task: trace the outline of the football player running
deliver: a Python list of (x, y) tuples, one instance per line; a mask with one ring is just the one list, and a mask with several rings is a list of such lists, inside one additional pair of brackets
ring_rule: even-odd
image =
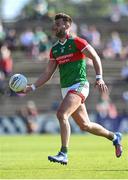
[(59, 121), (60, 126), (61, 142), (61, 146), (58, 154), (54, 156), (48, 156), (48, 160), (54, 162), (58, 162), (62, 164), (68, 164), (68, 150), (70, 135), (70, 130), (69, 117), (71, 116), (78, 125), (82, 131), (86, 131), (95, 135), (104, 137), (111, 141), (115, 147), (115, 151), (116, 157), (120, 157), (122, 153), (122, 148), (121, 143), (122, 135), (118, 132), (114, 133), (106, 129), (100, 125), (94, 122), (90, 121), (85, 105), (87, 97), (89, 93), (89, 83), (87, 79), (86, 68), (86, 57), (92, 60), (94, 68), (96, 75), (96, 80), (95, 85), (101, 93), (108, 93), (108, 89), (103, 79), (103, 75), (102, 66), (100, 58), (94, 48), (85, 40), (78, 37), (74, 37), (70, 34), (70, 30), (72, 22), (72, 18), (68, 15), (63, 13), (59, 13), (55, 15), (53, 29), (54, 33), (59, 40), (52, 46), (50, 53), (50, 59), (46, 68), (39, 78), (32, 84), (27, 86), (25, 93), (32, 91), (34, 91), (38, 88), (42, 86), (51, 78), (57, 67), (59, 68), (60, 78), (60, 82), (63, 99), (57, 112), (57, 117)]

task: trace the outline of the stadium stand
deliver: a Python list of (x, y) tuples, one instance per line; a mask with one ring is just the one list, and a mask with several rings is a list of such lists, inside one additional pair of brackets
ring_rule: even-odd
[[(59, 102), (61, 99), (60, 91), (58, 81), (59, 83), (58, 72), (56, 72), (53, 78), (47, 84), (43, 89), (39, 89), (35, 92), (23, 97), (16, 97), (18, 96), (10, 97), (5, 94), (4, 96), (0, 96), (1, 101), (0, 106), (0, 115), (10, 115), (14, 114), (16, 110), (20, 108), (21, 105), (25, 104), (28, 100), (32, 100), (36, 102), (38, 108), (44, 110), (50, 110), (55, 102)], [(123, 66), (125, 62), (120, 60), (106, 59), (102, 60), (104, 71), (104, 78), (107, 83), (111, 88), (111, 95), (110, 93), (111, 98), (115, 103), (119, 112), (128, 111), (126, 104), (122, 97), (122, 93), (128, 89), (127, 83), (122, 80), (120, 73)], [(22, 73), (28, 77), (30, 83), (34, 81), (44, 69), (47, 62), (43, 61), (39, 61), (28, 59), (22, 51), (17, 51), (13, 52), (14, 66), (13, 73)], [(79, 17), (79, 19), (76, 18), (75, 21), (79, 26), (81, 22), (86, 22), (88, 25), (95, 24), (99, 31), (101, 32), (103, 41), (107, 39), (112, 31), (117, 31), (120, 33), (123, 40), (126, 44), (125, 36), (127, 31), (126, 23), (126, 19), (122, 18), (121, 22), (114, 23), (110, 21), (106, 18), (93, 18), (93, 20), (89, 18), (87, 19), (83, 19)], [(94, 86), (95, 74), (93, 69), (89, 65), (88, 70), (89, 80), (91, 84), (90, 93), (89, 98), (88, 96), (87, 103), (88, 111), (92, 111), (95, 112), (95, 104), (98, 100), (99, 96), (98, 91), (95, 91), (93, 87)], [(19, 35), (24, 29), (24, 27), (31, 27), (32, 29), (40, 24), (40, 21), (32, 20), (28, 21), (28, 18), (14, 24), (6, 24), (7, 29), (8, 28), (14, 27)], [(49, 24), (51, 24), (51, 19), (44, 19), (42, 26), (46, 29), (50, 29)], [(91, 94), (95, 94), (93, 97)]]
[[(54, 75), (52, 79), (43, 87), (45, 88), (39, 88), (37, 91), (26, 96), (16, 97), (18, 96), (10, 97), (9, 97), (5, 95), (1, 97), (0, 110), (0, 114), (3, 115), (5, 114), (8, 115), (14, 114), (17, 109), (22, 105), (26, 103), (27, 101), (33, 99), (36, 103), (38, 108), (44, 110), (50, 110), (51, 108), (53, 103), (61, 100), (61, 96), (60, 92), (59, 83), (58, 70)], [(116, 104), (119, 111), (127, 110), (124, 102), (122, 98), (122, 94), (126, 89), (127, 84), (123, 81), (120, 75), (121, 70), (123, 62), (119, 61), (107, 60), (103, 60), (104, 74), (105, 80), (112, 90), (110, 95)], [(45, 68), (47, 62), (45, 63), (46, 62), (27, 61), (27, 60), (22, 53), (22, 58), (16, 59), (15, 58), (14, 69), (14, 73), (22, 73), (28, 77), (29, 79), (29, 83), (33, 82), (43, 71), (43, 68)], [(91, 66), (88, 66), (88, 75), (91, 86), (90, 91), (90, 95), (87, 100), (87, 106), (89, 111), (95, 111), (95, 104), (97, 101), (99, 96), (98, 91), (95, 90), (93, 86), (94, 86), (95, 75), (94, 70)], [(94, 98), (92, 99), (91, 97), (95, 97), (95, 100)], [(96, 95), (92, 96), (92, 94)], [(20, 56), (21, 58), (21, 53)]]

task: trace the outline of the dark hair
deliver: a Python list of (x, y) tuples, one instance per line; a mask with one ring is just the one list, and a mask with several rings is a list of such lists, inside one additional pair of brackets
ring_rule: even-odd
[(55, 15), (55, 20), (61, 19), (62, 17), (63, 21), (66, 21), (70, 23), (71, 25), (72, 21), (72, 18), (68, 15), (64, 13), (59, 13)]

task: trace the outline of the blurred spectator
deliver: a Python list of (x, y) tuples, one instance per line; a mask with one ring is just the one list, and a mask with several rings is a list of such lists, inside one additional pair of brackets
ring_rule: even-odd
[(103, 120), (116, 120), (117, 116), (118, 118), (118, 113), (117, 109), (115, 105), (111, 100), (109, 95), (108, 94), (104, 94), (104, 92), (101, 96), (101, 98), (99, 102), (98, 102), (96, 106), (97, 116), (97, 120), (95, 120), (101, 124), (105, 121)]
[(126, 61), (125, 65), (122, 67), (121, 72), (121, 76), (123, 79), (124, 80), (128, 82), (128, 61)]
[(93, 26), (90, 26), (88, 30), (89, 32), (88, 31), (89, 35), (88, 36), (90, 40), (89, 40), (92, 45), (95, 49), (99, 49), (101, 46), (101, 35), (99, 31), (97, 29), (95, 25), (91, 25)]
[(110, 17), (111, 21), (116, 22), (120, 21), (121, 17), (124, 16), (128, 16), (128, 6), (124, 0), (111, 0), (111, 5), (110, 3), (111, 7), (111, 16)]
[(103, 56), (106, 58), (121, 58), (122, 51), (123, 49), (122, 45), (122, 41), (118, 32), (112, 32), (111, 36), (111, 40), (110, 38), (107, 44), (107, 46), (103, 51)]
[(97, 49), (101, 48), (101, 35), (99, 31), (97, 29), (95, 25), (92, 25), (88, 27), (86, 24), (82, 24), (80, 27), (80, 31), (81, 37), (87, 40), (91, 45)]
[(123, 47), (122, 52), (121, 59), (123, 60), (127, 60), (128, 58), (128, 44), (127, 44)]
[(46, 39), (42, 39), (39, 44), (39, 54), (38, 59), (41, 60), (48, 60), (49, 58), (49, 53), (50, 45), (48, 39), (49, 38), (44, 38)]
[(72, 35), (77, 36), (77, 34), (78, 28), (76, 23), (74, 21), (71, 26), (71, 30), (70, 31)]
[(16, 30), (14, 29), (9, 29), (7, 32), (7, 34), (5, 40), (5, 41), (7, 45), (10, 50), (15, 50), (16, 48), (16, 43), (17, 45), (16, 38)]
[(35, 0), (34, 3), (35, 3), (34, 7), (35, 11), (35, 14), (36, 18), (40, 20), (44, 14), (46, 14), (48, 10), (48, 4), (46, 0)]
[(3, 94), (1, 95), (5, 94), (6, 88), (6, 82), (4, 73), (1, 71), (0, 72), (0, 94)]
[(27, 51), (26, 52), (26, 55), (29, 57), (31, 57), (32, 46), (34, 35), (33, 31), (32, 30), (28, 28), (28, 29), (21, 34), (20, 39), (21, 44), (23, 48), (23, 50)]
[(55, 16), (56, 12), (56, 10), (54, 6), (49, 7), (51, 6), (49, 6), (47, 14), (49, 18), (53, 18)]
[(127, 103), (128, 101), (128, 91), (124, 91), (123, 94), (123, 98)]
[(35, 101), (28, 101), (26, 105), (21, 107), (21, 109), (16, 112), (18, 116), (20, 116), (25, 122), (27, 127), (28, 133), (32, 133), (36, 132), (36, 131), (38, 127), (37, 122), (37, 118), (36, 120), (38, 113), (38, 111), (36, 106), (34, 102)]
[(1, 22), (0, 23), (0, 46), (2, 46), (4, 42), (6, 35), (6, 33)]
[(90, 43), (91, 43), (91, 37), (88, 26), (86, 24), (82, 24), (80, 27), (80, 34), (81, 38), (85, 39), (86, 40)]
[(48, 52), (47, 54), (48, 46), (48, 37), (47, 35), (40, 26), (36, 27), (33, 39), (32, 55), (33, 58), (36, 59), (37, 59), (38, 56), (40, 60), (43, 58), (40, 58), (40, 52), (42, 56), (43, 54), (44, 56), (44, 58), (48, 58)]
[(118, 0), (111, 0), (111, 5), (110, 3), (112, 10), (111, 8), (111, 13), (110, 18), (112, 22), (116, 22), (120, 21), (121, 15), (119, 7)]
[[(122, 93), (122, 97), (125, 105), (125, 109), (127, 113), (127, 120), (128, 118), (128, 110), (127, 112), (128, 106), (128, 90), (126, 90)], [(125, 116), (125, 113), (124, 114)]]
[(47, 39), (47, 35), (46, 34), (43, 30), (42, 27), (38, 26), (39, 27), (36, 27), (34, 35), (34, 40), (38, 43), (41, 41), (45, 41)]
[(4, 71), (5, 76), (7, 77), (11, 75), (13, 68), (13, 60), (11, 56), (11, 52), (6, 45), (3, 45), (0, 50), (0, 69), (3, 73)]

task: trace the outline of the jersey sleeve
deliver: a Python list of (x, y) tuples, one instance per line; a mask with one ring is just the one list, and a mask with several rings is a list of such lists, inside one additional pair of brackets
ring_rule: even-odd
[(50, 60), (56, 60), (53, 56), (52, 49), (50, 51)]
[(75, 39), (75, 43), (77, 47), (81, 52), (88, 46), (88, 42), (85, 40), (79, 37), (76, 37)]

